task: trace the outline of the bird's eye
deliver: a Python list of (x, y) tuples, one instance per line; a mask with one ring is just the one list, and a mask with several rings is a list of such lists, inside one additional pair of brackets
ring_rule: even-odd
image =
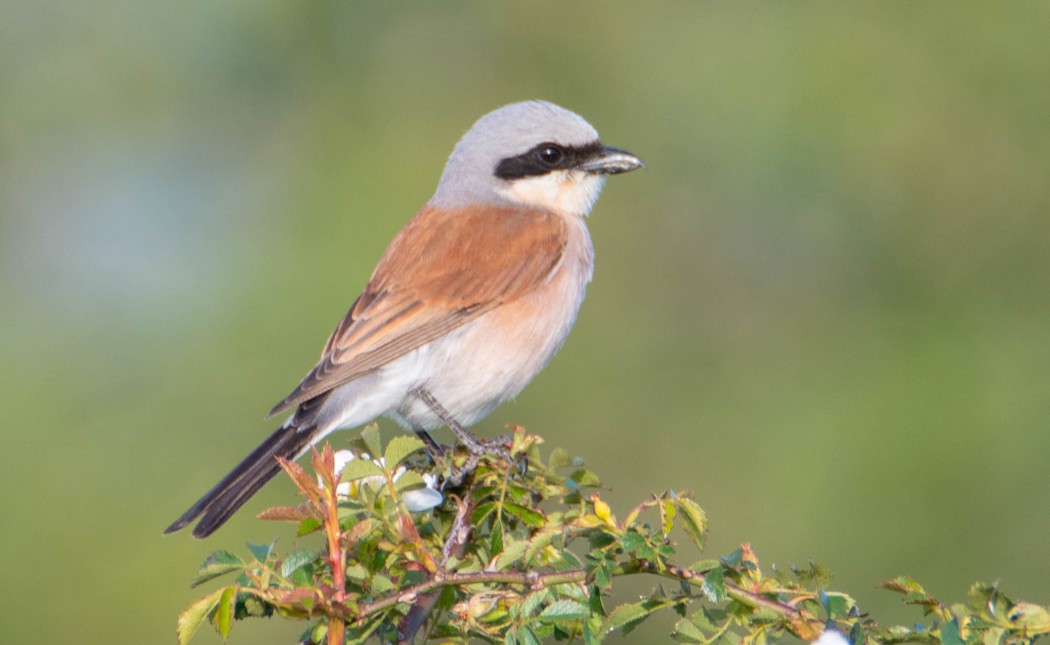
[(540, 149), (539, 154), (540, 160), (544, 163), (551, 166), (558, 164), (563, 158), (565, 153), (561, 147), (553, 144), (547, 144)]

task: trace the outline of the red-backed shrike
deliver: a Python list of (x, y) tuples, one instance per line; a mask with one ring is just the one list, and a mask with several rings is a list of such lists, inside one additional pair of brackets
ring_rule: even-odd
[(199, 518), (192, 535), (203, 538), (216, 530), (280, 469), (276, 457), (294, 459), (334, 430), (359, 426), (384, 415), (419, 434), (431, 447), (436, 445), (426, 432), (447, 424), (474, 450), (481, 444), (462, 431), (517, 394), (545, 366), (569, 334), (592, 276), (593, 249), (585, 221), (608, 175), (639, 169), (643, 162), (627, 152), (602, 145), (594, 128), (578, 115), (548, 102), (530, 101), (505, 106), (482, 117), (459, 141), (447, 162), (434, 196), (404, 227), (389, 246), (365, 288), (327, 341), (319, 361), (295, 390), (273, 408), (271, 415), (292, 408), (289, 419), (164, 532), (173, 533)]

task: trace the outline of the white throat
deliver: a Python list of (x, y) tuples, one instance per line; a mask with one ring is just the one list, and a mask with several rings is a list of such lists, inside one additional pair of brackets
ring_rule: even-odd
[(605, 175), (598, 175), (577, 170), (564, 170), (551, 172), (543, 175), (512, 180), (499, 188), (499, 192), (509, 200), (529, 206), (538, 207), (557, 212), (582, 217), (588, 215), (603, 188)]

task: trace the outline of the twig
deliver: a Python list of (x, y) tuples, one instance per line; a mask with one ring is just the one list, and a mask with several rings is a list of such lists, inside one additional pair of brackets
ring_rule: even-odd
[[(432, 592), (439, 592), (444, 587), (486, 583), (514, 584), (533, 589), (562, 584), (579, 583), (586, 581), (586, 571), (582, 568), (541, 574), (537, 573), (505, 571), (487, 571), (463, 573), (447, 572), (438, 572), (431, 579), (374, 601), (360, 605), (350, 618), (360, 620), (374, 613), (386, 610), (399, 603), (418, 605), (423, 597)], [(748, 606), (764, 608), (791, 619), (803, 618), (803, 613), (799, 609), (730, 583), (725, 583), (727, 594), (732, 598)], [(707, 574), (670, 565), (660, 572), (645, 561), (634, 565), (627, 565), (615, 573), (623, 574), (648, 573), (681, 580), (693, 585), (702, 584)]]
[[(457, 499), (457, 511), (452, 528), (442, 550), (442, 557), (439, 564), (440, 570), (444, 570), (450, 558), (462, 556), (472, 531), (472, 526), (469, 519), (473, 511), (474, 505), (471, 496), (467, 495), (465, 499)], [(407, 614), (397, 626), (398, 644), (404, 644), (411, 643), (418, 631), (422, 627), (437, 601), (441, 590), (437, 589), (425, 593), (416, 600)]]

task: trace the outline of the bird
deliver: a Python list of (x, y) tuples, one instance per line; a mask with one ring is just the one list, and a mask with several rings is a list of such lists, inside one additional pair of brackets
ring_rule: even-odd
[(578, 114), (549, 102), (533, 100), (508, 104), (482, 116), (454, 146), (433, 195), (392, 240), (364, 288), (325, 343), (320, 359), (294, 390), (272, 408), (267, 418), (291, 410), (287, 420), (164, 531), (169, 535), (197, 521), (191, 534), (199, 539), (211, 535), (281, 469), (277, 457), (294, 460), (335, 430), (358, 427), (383, 416), (418, 434), (429, 448), (441, 448), (428, 432), (447, 425), (473, 453), (489, 446), (465, 430), (519, 393), (551, 360), (572, 328), (593, 274), (594, 252), (586, 220), (608, 176), (645, 167), (636, 155), (602, 144), (596, 130)]

